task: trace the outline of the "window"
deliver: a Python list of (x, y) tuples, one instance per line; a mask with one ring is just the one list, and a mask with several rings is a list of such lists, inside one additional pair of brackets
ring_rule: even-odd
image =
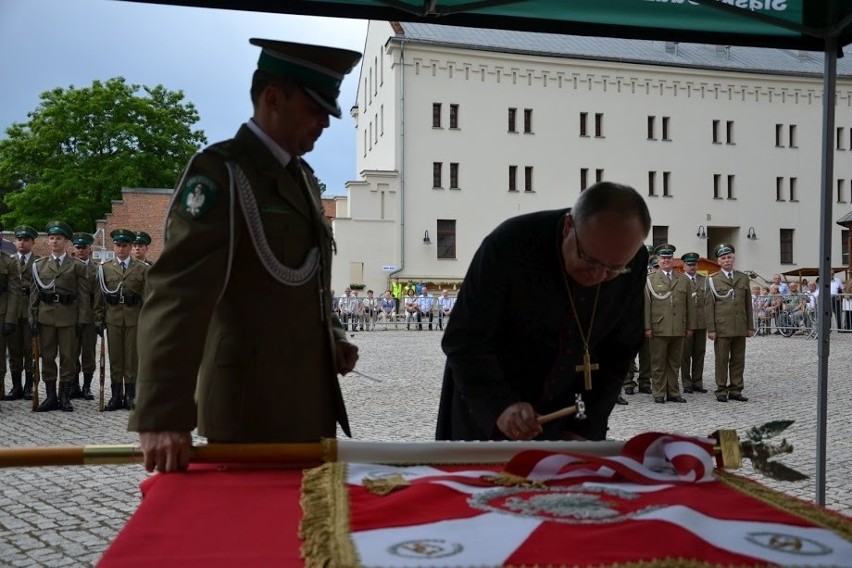
[(456, 220), (447, 220), (437, 219), (437, 258), (442, 259), (456, 259)]
[(655, 124), (656, 116), (647, 116), (647, 140), (656, 140), (655, 128)]
[(797, 178), (792, 176), (789, 180), (789, 202), (798, 202), (797, 195)]
[(433, 162), (433, 188), (442, 188), (442, 162)]
[(596, 169), (595, 172), (595, 178), (596, 182), (600, 182), (603, 181), (604, 175), (604, 169)]
[(588, 178), (589, 168), (581, 168), (580, 173), (580, 189), (581, 191), (585, 190), (588, 186)]
[(842, 179), (837, 179), (837, 203), (846, 203), (845, 194), (845, 181)]
[(783, 124), (775, 124), (775, 147), (783, 147)]
[(667, 244), (669, 239), (668, 232), (669, 234), (669, 226), (652, 226), (652, 245), (654, 248), (659, 245), (663, 244)]
[(735, 199), (734, 193), (735, 177), (734, 175), (727, 175), (727, 199)]
[(511, 165), (509, 167), (509, 191), (517, 191), (517, 186), (516, 182), (517, 178), (517, 166)]
[(369, 124), (369, 149), (372, 149), (373, 139), (373, 124), (371, 121)]
[(844, 150), (844, 127), (836, 127), (836, 150)]
[(667, 141), (671, 141), (670, 134), (670, 117), (665, 117), (665, 115), (662, 119), (662, 140)]
[(713, 199), (721, 199), (721, 174), (713, 174)]
[(459, 189), (458, 181), (458, 177), (459, 163), (450, 163), (450, 183), (449, 187), (452, 189)]
[(532, 109), (524, 109), (524, 133), (532, 133)]
[(587, 131), (588, 113), (586, 112), (580, 112), (580, 137), (587, 137), (588, 135)]
[(450, 114), (449, 121), (450, 119), (449, 129), (458, 129), (458, 112), (459, 104), (450, 104)]
[(516, 132), (516, 108), (508, 108), (508, 132)]
[(367, 154), (368, 144), (368, 134), (366, 129), (365, 128), (364, 133), (363, 147), (364, 149), (364, 156), (368, 155)]
[(595, 137), (604, 137), (603, 130), (603, 120), (604, 116), (603, 113), (595, 113)]
[(843, 229), (841, 232), (841, 264), (845, 266), (849, 266), (849, 243), (850, 231), (847, 229)]
[(648, 196), (656, 196), (656, 171), (648, 171)]
[(783, 193), (783, 177), (776, 177), (776, 201), (782, 202), (785, 201)]
[(716, 144), (720, 143), (719, 134), (720, 120), (712, 120), (712, 143)]
[(441, 128), (441, 119), (442, 103), (433, 103), (432, 108), (432, 128)]
[(789, 131), (788, 144), (790, 148), (797, 148), (796, 125), (792, 123), (789, 127)]
[(726, 143), (731, 145), (735, 144), (734, 139), (734, 121), (726, 121)]
[(527, 165), (524, 169), (525, 178), (524, 182), (525, 184), (524, 188), (527, 193), (533, 191), (532, 183), (533, 175), (533, 167)]
[(793, 237), (794, 229), (780, 229), (780, 264), (793, 264)]
[(664, 170), (662, 179), (663, 185), (663, 197), (671, 197), (670, 188), (670, 184), (671, 172), (665, 171)]

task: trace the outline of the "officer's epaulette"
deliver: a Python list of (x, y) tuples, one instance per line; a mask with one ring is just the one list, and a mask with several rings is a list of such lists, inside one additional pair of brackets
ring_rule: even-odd
[(211, 145), (204, 148), (203, 152), (211, 152), (222, 156), (227, 158), (231, 155), (232, 145), (232, 140), (224, 140)]
[(713, 277), (720, 274), (722, 272), (720, 271), (716, 271), (716, 272), (709, 274), (708, 277)]
[(34, 263), (36, 263), (40, 262), (49, 258), (48, 256), (43, 256), (45, 257), (40, 257), (34, 260)]
[(70, 257), (72, 258), (78, 262), (85, 264), (85, 262), (81, 259), (74, 257)]
[(301, 164), (303, 168), (310, 172), (311, 174), (315, 174), (313, 169), (307, 161), (302, 158), (301, 160)]

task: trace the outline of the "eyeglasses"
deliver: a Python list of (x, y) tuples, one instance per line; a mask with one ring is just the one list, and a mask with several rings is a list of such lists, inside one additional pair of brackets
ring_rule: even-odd
[(589, 268), (595, 270), (602, 270), (606, 272), (610, 278), (612, 278), (632, 272), (630, 266), (614, 266), (608, 265), (588, 255), (583, 251), (576, 226), (573, 231), (575, 239), (576, 252), (579, 259)]

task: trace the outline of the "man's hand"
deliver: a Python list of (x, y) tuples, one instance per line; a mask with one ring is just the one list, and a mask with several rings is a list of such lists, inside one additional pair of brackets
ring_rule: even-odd
[(191, 437), (189, 432), (164, 431), (164, 432), (139, 432), (140, 444), (143, 451), (145, 469), (149, 472), (155, 471), (166, 473), (186, 470), (189, 461)]
[(542, 431), (542, 427), (536, 420), (537, 415), (531, 404), (524, 402), (518, 402), (507, 407), (497, 419), (497, 426), (509, 440), (529, 440), (538, 436)]
[(751, 329), (747, 331), (747, 333), (746, 337), (750, 338), (755, 336), (755, 330)]
[(687, 329), (685, 333), (685, 337), (687, 338), (691, 338), (693, 335), (693, 330), (689, 329)]
[(3, 325), (2, 332), (2, 336), (6, 337), (12, 335), (17, 327), (15, 323), (4, 323)]
[(651, 329), (646, 329), (645, 328), (644, 333), (645, 338), (651, 338), (653, 334)]
[(716, 335), (718, 335), (714, 332), (708, 332), (708, 334), (707, 334), (709, 339), (715, 341), (716, 339)]
[(358, 347), (355, 345), (344, 340), (339, 340), (336, 345), (336, 367), (338, 374), (345, 375), (353, 370), (358, 360)]

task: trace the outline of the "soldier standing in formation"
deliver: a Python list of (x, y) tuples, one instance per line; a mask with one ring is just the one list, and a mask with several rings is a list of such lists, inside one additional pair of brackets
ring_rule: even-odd
[[(638, 388), (639, 394), (652, 394), (651, 381), (651, 362), (649, 348), (649, 340), (644, 337), (638, 355), (638, 369), (635, 363), (627, 375), (624, 385), (624, 393), (628, 395), (632, 395), (636, 393)], [(657, 258), (653, 253), (654, 248), (650, 245), (646, 245), (646, 249), (649, 255), (649, 260), (647, 271), (649, 275), (655, 272), (658, 266), (658, 262)], [(627, 404), (627, 401), (619, 396), (618, 404)], [(634, 381), (634, 376), (638, 373), (638, 378)]]
[(716, 397), (719, 402), (727, 402), (728, 400), (747, 401), (747, 397), (743, 396), (746, 338), (754, 336), (753, 308), (751, 298), (748, 275), (733, 269), (735, 250), (731, 244), (720, 244), (715, 247), (714, 254), (721, 267), (720, 271), (709, 276), (706, 281), (705, 308), (708, 338), (714, 342), (715, 360)]
[[(12, 258), (17, 261), (19, 270), (20, 294), (16, 324), (16, 328), (7, 340), (7, 344), (9, 356), (9, 369), (11, 373), (12, 387), (6, 396), (6, 400), (32, 399), (33, 373), (32, 340), (29, 322), (29, 300), (32, 287), (32, 264), (39, 257), (32, 252), (34, 241), (38, 234), (37, 230), (28, 226), (21, 225), (14, 229), (16, 247), (18, 252)], [(25, 381), (22, 387), (22, 374)]]
[[(66, 253), (67, 242), (72, 236), (72, 227), (61, 221), (51, 221), (46, 227), (51, 254), (35, 261), (32, 272), (34, 284), (30, 296), (30, 326), (33, 334), (37, 334), (40, 342), (42, 378), (45, 385), (46, 398), (36, 410), (40, 412), (56, 410), (74, 411), (70, 400), (71, 388), (76, 369), (77, 343), (82, 334), (84, 322), (90, 318), (90, 290), (85, 264)], [(57, 377), (60, 382), (59, 396), (57, 399)], [(59, 354), (59, 366), (55, 365), (57, 353)]]
[(130, 258), (131, 246), (136, 236), (131, 230), (117, 229), (110, 233), (115, 255), (112, 261), (99, 265), (97, 277), (101, 293), (96, 295), (95, 314), (98, 334), (102, 336), (106, 329), (110, 364), (111, 396), (105, 408), (108, 412), (124, 408), (132, 411), (135, 405), (135, 386), (138, 363), (136, 339), (137, 335), (137, 324), (145, 291), (148, 267), (146, 263)]
[(703, 374), (706, 349), (707, 331), (706, 319), (704, 307), (705, 303), (705, 277), (697, 273), (698, 253), (690, 252), (682, 256), (685, 277), (689, 278), (692, 289), (691, 298), (695, 306), (696, 324), (691, 337), (684, 338), (681, 371), (681, 378), (684, 393), (708, 393), (707, 389), (703, 385)]
[[(21, 300), (21, 290), (19, 266), (15, 259), (5, 254), (0, 253), (0, 323), (2, 323), (2, 333), (0, 333), (0, 353), (4, 354), (0, 368), (0, 374), (4, 383), (7, 368), (5, 355), (6, 351), (7, 337), (13, 336), (18, 324), (19, 304)], [(23, 398), (23, 391), (19, 373), (17, 383), (14, 383), (7, 396), (11, 400)], [(2, 398), (4, 384), (0, 383), (0, 398)]]
[(660, 269), (647, 277), (645, 297), (645, 335), (648, 339), (651, 358), (652, 378), (652, 388), (655, 403), (676, 402), (685, 403), (678, 385), (678, 373), (682, 360), (683, 337), (690, 337), (695, 326), (695, 308), (691, 293), (691, 287), (687, 277), (673, 269), (673, 255), (676, 249), (673, 245), (663, 244), (655, 248)]
[(143, 231), (139, 231), (135, 233), (131, 253), (133, 258), (149, 266), (152, 264), (147, 259), (147, 254), (149, 246), (152, 240), (149, 234)]
[[(76, 374), (71, 389), (71, 399), (94, 400), (91, 390), (91, 386), (96, 366), (95, 356), (96, 346), (96, 336), (94, 312), (90, 310), (87, 317), (81, 323), (83, 327), (82, 335), (78, 343), (76, 365)], [(95, 239), (90, 233), (78, 232), (72, 235), (72, 243), (76, 253), (76, 258), (86, 266), (86, 272), (89, 283), (90, 295), (90, 305), (94, 306), (98, 288), (96, 264), (91, 257), (91, 246)], [(83, 375), (83, 386), (80, 388), (80, 375), (81, 371)]]

